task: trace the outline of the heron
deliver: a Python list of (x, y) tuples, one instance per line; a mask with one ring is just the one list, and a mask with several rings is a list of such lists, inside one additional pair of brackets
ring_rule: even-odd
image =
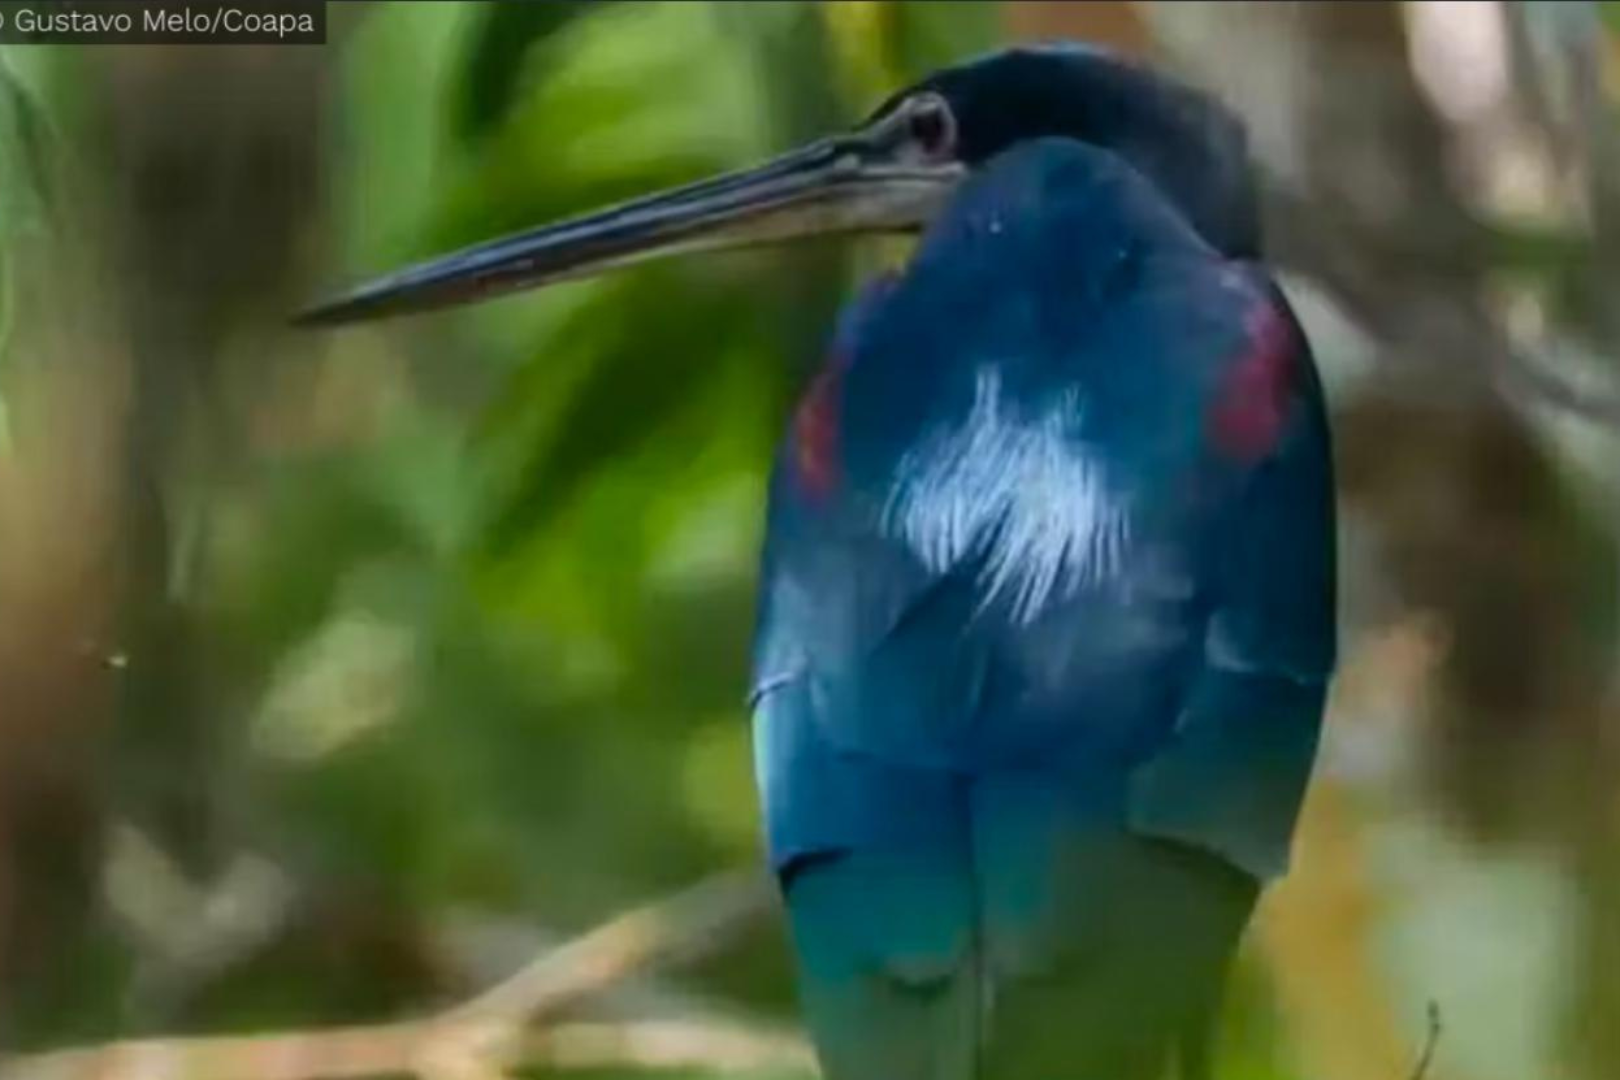
[(786, 425), (771, 473), (749, 702), (763, 845), (783, 901), (806, 1025), (828, 1080), (1144, 1080), (1209, 1077), (1222, 992), (1260, 891), (1286, 871), (1336, 660), (1335, 509), (1329, 419), (1306, 331), (1265, 261), (1254, 171), (1244, 124), (1215, 98), (1142, 62), (1081, 42), (1007, 48), (937, 72), (887, 98), (861, 124), (758, 165), (468, 248), (382, 278), (305, 313), (302, 322), (324, 326), (452, 305), (673, 256), (833, 234), (900, 233), (916, 238), (904, 265), (863, 285), (827, 334), (823, 361)]

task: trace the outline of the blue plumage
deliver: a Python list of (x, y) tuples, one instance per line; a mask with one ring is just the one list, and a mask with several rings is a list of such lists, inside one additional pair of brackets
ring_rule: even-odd
[(774, 478), (755, 669), (756, 758), (771, 857), (783, 877), (811, 1027), (832, 1080), (1000, 1076), (1121, 1080), (1154, 1077), (1178, 1043), (1189, 1076), (1203, 1067), (1197, 1048), (1227, 959), (1261, 882), (1281, 871), (1312, 757), (1334, 648), (1332, 483), (1325, 417), (1308, 349), (1283, 300), (1260, 269), (1211, 246), (1163, 192), (1119, 153), (1068, 137), (1020, 140), (980, 165), (928, 231), (904, 274), (867, 292), (844, 320), (830, 360), (785, 443)]

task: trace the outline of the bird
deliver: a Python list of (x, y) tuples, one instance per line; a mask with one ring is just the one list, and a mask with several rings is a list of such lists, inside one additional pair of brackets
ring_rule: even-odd
[(1307, 333), (1264, 256), (1257, 184), (1245, 124), (1213, 96), (1144, 62), (1089, 43), (1056, 40), (973, 56), (893, 94), (856, 126), (756, 166), (468, 248), (371, 282), (303, 314), (309, 326), (427, 310), (672, 256), (828, 234), (903, 233), (915, 238), (905, 263), (861, 286), (828, 333), (824, 359), (785, 425), (771, 473), (748, 706), (764, 848), (782, 899), (804, 1021), (828, 1080), (1205, 1080), (1213, 1074), (1222, 993), (1260, 892), (1287, 871), (1336, 660), (1335, 499), (1329, 416)]

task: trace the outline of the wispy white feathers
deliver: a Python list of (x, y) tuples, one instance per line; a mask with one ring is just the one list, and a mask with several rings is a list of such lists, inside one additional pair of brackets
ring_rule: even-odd
[(1020, 621), (1030, 622), (1051, 602), (1119, 573), (1129, 537), (1128, 522), (1119, 499), (1108, 492), (1099, 464), (1087, 456), (1078, 437), (1081, 409), (1074, 395), (1066, 395), (1033, 415), (1017, 415), (1003, 400), (1000, 371), (986, 366), (977, 374), (973, 406), (965, 420), (930, 436), (901, 459), (884, 511), (884, 529), (909, 545), (931, 572), (944, 573), (972, 557), (978, 562), (984, 605), (1005, 598)]

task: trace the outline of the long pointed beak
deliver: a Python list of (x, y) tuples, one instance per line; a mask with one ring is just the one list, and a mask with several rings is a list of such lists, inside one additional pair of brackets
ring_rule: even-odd
[(553, 225), (480, 244), (394, 273), (299, 314), (294, 321), (299, 325), (322, 326), (445, 307), (599, 273), (664, 256), (740, 247), (833, 233), (915, 231), (930, 221), (963, 174), (960, 164), (904, 164), (888, 160), (868, 140), (853, 136), (819, 142), (761, 165), (650, 196)]

